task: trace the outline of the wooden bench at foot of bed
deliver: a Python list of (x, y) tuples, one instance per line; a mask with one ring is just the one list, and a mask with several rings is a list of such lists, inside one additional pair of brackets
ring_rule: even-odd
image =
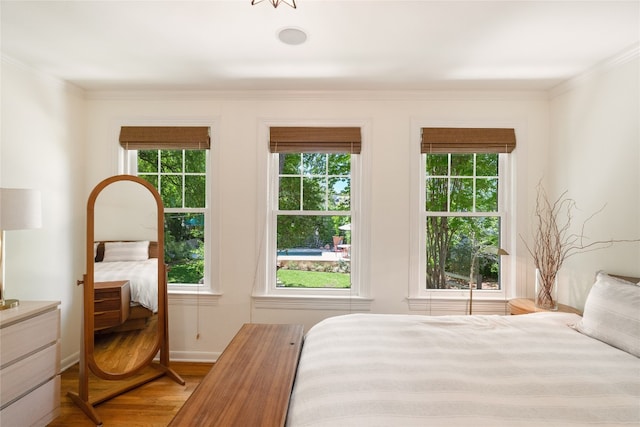
[(263, 426), (284, 426), (291, 393), (303, 342), (303, 329), (302, 325), (245, 324), (231, 341), (214, 365), (176, 415), (169, 426)]

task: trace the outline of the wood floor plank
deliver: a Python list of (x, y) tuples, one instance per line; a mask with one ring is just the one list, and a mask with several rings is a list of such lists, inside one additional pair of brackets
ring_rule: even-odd
[[(162, 377), (97, 406), (96, 410), (102, 419), (104, 426), (120, 426), (163, 427), (167, 426), (202, 379), (211, 370), (212, 364), (206, 363), (188, 363), (172, 362), (171, 366), (185, 381), (186, 385), (180, 385), (168, 377)], [(94, 426), (92, 422), (71, 400), (67, 395), (68, 390), (78, 392), (78, 365), (76, 364), (62, 373), (61, 390), (61, 415), (48, 425), (52, 427), (85, 426)], [(90, 393), (103, 391), (109, 388), (112, 382), (101, 380), (92, 376), (90, 383)]]

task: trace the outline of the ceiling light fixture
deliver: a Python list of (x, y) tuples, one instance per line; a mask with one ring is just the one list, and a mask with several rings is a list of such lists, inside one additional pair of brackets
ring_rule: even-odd
[[(295, 0), (289, 0), (291, 1), (283, 0), (268, 0), (268, 2), (272, 4), (274, 8), (277, 8), (279, 4), (283, 3), (295, 9), (296, 5)], [(252, 0), (251, 3), (253, 5), (260, 3), (265, 0)]]
[(278, 39), (283, 43), (290, 45), (299, 45), (304, 43), (307, 39), (307, 35), (302, 29), (292, 27), (288, 27), (280, 30), (277, 34)]

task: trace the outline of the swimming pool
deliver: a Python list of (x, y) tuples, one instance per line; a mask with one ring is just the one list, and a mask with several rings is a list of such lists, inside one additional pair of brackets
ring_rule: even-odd
[(322, 249), (304, 248), (293, 248), (289, 249), (282, 249), (277, 251), (277, 256), (322, 256), (323, 251)]

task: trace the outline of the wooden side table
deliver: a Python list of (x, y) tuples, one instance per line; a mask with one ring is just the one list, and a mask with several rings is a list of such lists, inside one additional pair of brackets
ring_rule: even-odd
[(125, 322), (129, 316), (130, 300), (130, 287), (128, 279), (123, 281), (94, 282), (94, 330), (99, 330), (117, 326)]
[[(532, 313), (537, 312), (546, 312), (551, 311), (536, 307), (533, 299), (523, 298), (510, 299), (508, 303), (509, 310), (511, 315), (516, 315)], [(558, 312), (562, 312), (573, 313), (577, 314), (582, 315), (582, 312), (572, 307), (562, 304), (558, 304)]]

